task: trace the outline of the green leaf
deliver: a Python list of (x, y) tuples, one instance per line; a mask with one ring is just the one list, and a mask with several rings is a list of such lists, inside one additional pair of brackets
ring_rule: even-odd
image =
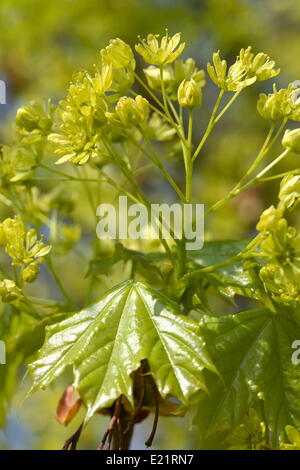
[(162, 398), (172, 395), (185, 404), (192, 402), (200, 389), (207, 390), (203, 375), (203, 368), (217, 372), (205, 349), (205, 344), (198, 334), (198, 325), (180, 314), (178, 307), (165, 297), (142, 284), (130, 280), (115, 287), (103, 296), (100, 301), (65, 320), (47, 328), (46, 340), (37, 360), (30, 367), (33, 378), (33, 385), (31, 391), (46, 387), (69, 365), (74, 366), (75, 385), (88, 408), (86, 420), (99, 409), (111, 406), (121, 394), (133, 402), (131, 373), (138, 369), (142, 360), (147, 359), (152, 373)]
[(267, 309), (262, 308), (255, 310), (249, 310), (238, 314), (219, 317), (206, 316), (203, 320), (201, 332), (207, 343), (209, 351), (225, 382), (225, 388), (211, 374), (205, 378), (212, 398), (201, 393), (195, 419), (195, 423), (200, 429), (201, 448), (214, 448), (216, 442), (221, 442), (242, 420), (248, 409), (260, 399), (264, 400), (265, 419), (272, 434), (272, 445), (277, 447), (284, 438), (284, 427), (289, 424), (300, 428), (300, 366), (292, 363), (292, 344), (295, 339), (300, 338), (300, 327), (294, 319), (291, 311), (272, 312)]
[[(217, 269), (208, 275), (203, 272), (203, 276), (206, 276), (210, 282), (218, 288), (222, 294), (231, 299), (236, 294), (252, 297), (256, 298), (256, 291), (254, 287), (249, 273), (243, 269), (243, 261), (236, 261), (227, 266)], [(189, 252), (188, 256), (190, 263), (192, 269), (199, 269), (199, 267), (205, 267), (224, 262), (228, 260), (236, 255), (246, 248), (250, 240), (222, 240), (218, 241), (209, 241), (205, 243), (202, 249)]]

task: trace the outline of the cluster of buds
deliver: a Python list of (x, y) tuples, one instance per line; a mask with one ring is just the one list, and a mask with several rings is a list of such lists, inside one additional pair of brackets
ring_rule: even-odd
[(275, 300), (286, 303), (300, 300), (300, 285), (299, 281), (300, 267), (300, 237), (295, 228), (288, 225), (287, 221), (283, 216), (283, 212), (286, 207), (284, 203), (290, 204), (292, 200), (289, 196), (296, 191), (287, 191), (287, 179), (282, 185), (280, 194), (281, 202), (278, 208), (272, 206), (263, 212), (257, 225), (257, 229), (260, 233), (261, 241), (260, 245), (262, 258), (268, 263), (260, 269), (260, 277), (263, 282), (266, 289)]
[(69, 161), (81, 165), (94, 158), (106, 155), (102, 141), (104, 137), (119, 141), (129, 128), (140, 125), (149, 115), (148, 101), (140, 96), (134, 100), (126, 96), (122, 96), (132, 85), (134, 76), (135, 62), (131, 48), (126, 43), (119, 39), (111, 40), (107, 47), (100, 51), (100, 64), (93, 75), (86, 72), (81, 72), (75, 75), (70, 87), (66, 100), (62, 101), (57, 114), (59, 122), (58, 132), (50, 134), (48, 138), (54, 148), (54, 153), (61, 158), (55, 163), (59, 164)]
[(280, 120), (287, 118), (291, 120), (298, 121), (300, 120), (300, 105), (295, 98), (295, 89), (293, 85), (294, 84), (290, 84), (287, 89), (281, 89), (277, 91), (276, 85), (274, 83), (273, 89), (273, 93), (267, 95), (265, 94), (260, 94), (259, 99), (257, 104), (257, 108), (259, 113), (264, 119), (273, 121)]
[(20, 216), (15, 216), (17, 217), (5, 219), (0, 225), (0, 245), (5, 246), (5, 250), (12, 260), (12, 266), (20, 266), (22, 269), (22, 279), (27, 282), (33, 282), (36, 278), (39, 272), (39, 266), (37, 265), (44, 261), (43, 257), (47, 255), (51, 249), (51, 246), (45, 245), (42, 240), (38, 240), (36, 230), (32, 229), (27, 230)]
[(127, 93), (131, 87), (134, 81), (134, 73), (136, 64), (132, 50), (130, 46), (120, 39), (117, 38), (110, 41), (108, 46), (100, 51), (102, 67), (104, 63), (111, 68), (112, 78), (110, 86), (110, 91), (115, 93), (119, 96)]
[(264, 284), (266, 289), (270, 292), (272, 297), (278, 301), (285, 303), (294, 302), (298, 302), (300, 299), (300, 284), (294, 276), (290, 276), (280, 265), (276, 264), (270, 264), (263, 267), (260, 271), (260, 277)]
[(3, 187), (6, 187), (13, 183), (20, 184), (24, 181), (28, 181), (32, 178), (42, 156), (41, 148), (47, 141), (47, 136), (52, 132), (53, 118), (56, 107), (49, 99), (46, 104), (42, 105), (34, 101), (30, 101), (29, 105), (20, 107), (17, 111), (16, 116), (16, 129), (17, 139), (13, 146), (3, 146), (1, 150), (0, 159), (0, 172)]
[[(82, 166), (93, 158), (96, 165), (109, 162), (111, 157), (107, 142), (123, 142), (132, 136), (136, 127), (150, 138), (161, 141), (174, 137), (174, 130), (156, 115), (150, 112), (150, 106), (146, 99), (139, 95), (134, 99), (128, 96), (134, 83), (136, 62), (131, 47), (119, 38), (109, 42), (108, 46), (100, 51), (100, 62), (93, 74), (85, 72), (78, 73), (71, 84), (66, 99), (60, 103), (57, 113), (58, 120), (57, 131), (47, 136), (54, 148), (54, 152), (59, 158), (56, 163), (60, 164), (69, 161)], [(136, 45), (135, 49), (149, 65), (144, 71), (148, 85), (154, 91), (167, 94), (168, 99), (176, 101), (180, 107), (193, 109), (202, 105), (202, 89), (205, 85), (205, 71), (197, 68), (194, 60), (190, 58), (186, 60), (179, 59), (186, 45), (181, 42), (180, 32), (170, 37), (167, 30), (164, 36), (150, 34)], [(207, 65), (208, 72), (212, 80), (223, 90), (239, 91), (257, 81), (266, 80), (277, 75), (279, 71), (268, 55), (263, 53), (253, 54), (250, 47), (241, 50), (234, 64), (228, 67), (226, 61), (221, 59), (219, 52), (213, 53), (213, 63)], [(37, 113), (20, 112), (16, 119), (29, 130), (37, 127)], [(261, 97), (259, 109), (272, 107), (272, 103)], [(157, 124), (165, 128), (157, 133)], [(269, 116), (274, 120), (274, 113), (272, 109)]]
[(48, 139), (54, 146), (54, 151), (60, 158), (56, 163), (60, 164), (70, 160), (77, 164), (83, 164), (87, 162), (89, 158), (97, 156), (98, 128), (106, 124), (105, 112), (108, 108), (105, 100), (102, 95), (106, 86), (109, 86), (110, 82), (109, 72), (106, 66), (102, 76), (101, 87), (99, 75), (96, 78), (97, 90), (94, 88), (93, 83), (87, 73), (80, 73), (75, 75), (73, 81), (70, 86), (66, 100), (60, 103), (61, 108), (58, 112), (58, 116), (61, 123), (59, 126), (59, 133), (53, 133), (49, 135)]

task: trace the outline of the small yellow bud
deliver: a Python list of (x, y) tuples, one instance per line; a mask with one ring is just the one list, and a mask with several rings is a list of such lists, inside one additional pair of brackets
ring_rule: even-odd
[(296, 153), (300, 153), (300, 128), (296, 128), (298, 129), (290, 130), (286, 130), (282, 141), (282, 145), (286, 148)]
[(122, 123), (125, 127), (132, 127), (137, 125), (141, 123), (147, 119), (149, 114), (149, 110), (150, 110), (148, 101), (144, 98), (139, 95), (134, 99), (125, 96), (121, 98), (118, 102), (116, 106), (116, 111), (119, 118)]
[(282, 216), (282, 211), (278, 209), (277, 209), (272, 205), (261, 214), (260, 219), (256, 227), (258, 231), (262, 233), (272, 231), (276, 229), (278, 225), (278, 223)]
[(39, 115), (35, 112), (33, 108), (28, 106), (23, 106), (17, 110), (16, 119), (16, 125), (21, 128), (24, 128), (27, 132), (31, 132), (39, 127)]
[[(143, 70), (146, 77), (149, 87), (157, 91), (161, 91), (161, 76), (159, 67), (156, 67), (152, 65)], [(173, 78), (173, 72), (170, 65), (166, 65), (163, 69), (163, 73), (162, 73), (164, 85), (165, 89), (167, 89), (169, 85)]]
[(0, 282), (0, 292), (1, 300), (6, 303), (12, 302), (21, 296), (21, 290), (18, 288), (13, 280), (5, 279), (4, 280)]
[(115, 69), (126, 67), (130, 64), (134, 69), (135, 63), (133, 53), (129, 45), (122, 40), (118, 38), (111, 40), (109, 44), (105, 49), (101, 50), (101, 56), (103, 61), (107, 63), (112, 65)]
[(26, 282), (30, 283), (35, 281), (39, 272), (39, 268), (40, 269), (38, 265), (34, 263), (32, 263), (25, 268), (22, 273), (22, 279)]
[(177, 94), (179, 105), (183, 107), (190, 107), (192, 108), (201, 106), (202, 102), (202, 94), (201, 87), (192, 79), (190, 80), (183, 80), (178, 89), (178, 93)]
[(299, 203), (300, 199), (300, 175), (293, 175), (292, 173), (284, 177), (280, 185), (279, 199), (284, 207), (288, 209), (292, 209)]

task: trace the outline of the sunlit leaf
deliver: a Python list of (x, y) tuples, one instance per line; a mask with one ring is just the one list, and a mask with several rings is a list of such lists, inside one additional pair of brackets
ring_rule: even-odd
[(223, 386), (210, 373), (207, 377), (207, 383), (211, 394), (210, 398), (201, 393), (201, 398), (197, 407), (195, 422), (200, 429), (201, 447), (207, 448), (215, 445), (216, 438), (219, 442), (240, 423), (248, 409), (259, 399), (264, 400), (265, 413), (273, 438), (273, 444), (277, 445), (283, 438), (285, 425), (290, 424), (299, 429), (300, 423), (300, 368), (291, 361), (292, 351), (291, 346), (294, 340), (300, 336), (300, 328), (289, 311), (272, 312), (263, 308), (255, 310), (249, 310), (238, 314), (219, 317), (205, 317), (203, 321), (202, 333), (207, 342), (209, 351), (225, 382)]
[(65, 320), (47, 328), (46, 340), (37, 360), (30, 367), (33, 379), (32, 391), (45, 387), (61, 374), (67, 365), (74, 365), (75, 385), (88, 409), (87, 418), (91, 417), (98, 409), (109, 407), (121, 394), (133, 402), (131, 373), (138, 369), (142, 360), (146, 358), (162, 398), (172, 395), (185, 404), (192, 402), (199, 390), (207, 390), (203, 375), (203, 369), (207, 368), (215, 372), (215, 368), (206, 352), (205, 345), (198, 333), (197, 324), (181, 315), (176, 306), (165, 297), (140, 283), (129, 281), (114, 288), (104, 295), (100, 301)]

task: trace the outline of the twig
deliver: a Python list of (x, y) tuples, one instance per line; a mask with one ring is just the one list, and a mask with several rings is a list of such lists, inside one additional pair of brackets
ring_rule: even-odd
[(62, 448), (62, 450), (76, 450), (79, 439), (82, 431), (83, 426), (83, 422), (76, 431), (71, 437), (66, 440)]
[(148, 377), (149, 381), (154, 393), (155, 403), (155, 413), (152, 430), (150, 435), (148, 439), (146, 440), (145, 444), (148, 448), (149, 447), (151, 446), (156, 433), (158, 423), (159, 413), (159, 396), (156, 385), (152, 376), (148, 374), (147, 379)]
[(120, 438), (119, 446), (119, 450), (122, 450), (122, 442), (123, 442), (121, 438), (122, 435), (121, 428), (120, 416), (121, 412), (121, 405), (122, 397), (121, 397), (116, 400), (116, 402), (114, 412), (107, 429), (105, 432), (103, 437), (98, 447), (98, 450), (103, 450), (107, 440), (106, 450), (110, 450), (113, 436), (113, 432), (116, 424), (117, 424), (119, 432), (119, 440)]

